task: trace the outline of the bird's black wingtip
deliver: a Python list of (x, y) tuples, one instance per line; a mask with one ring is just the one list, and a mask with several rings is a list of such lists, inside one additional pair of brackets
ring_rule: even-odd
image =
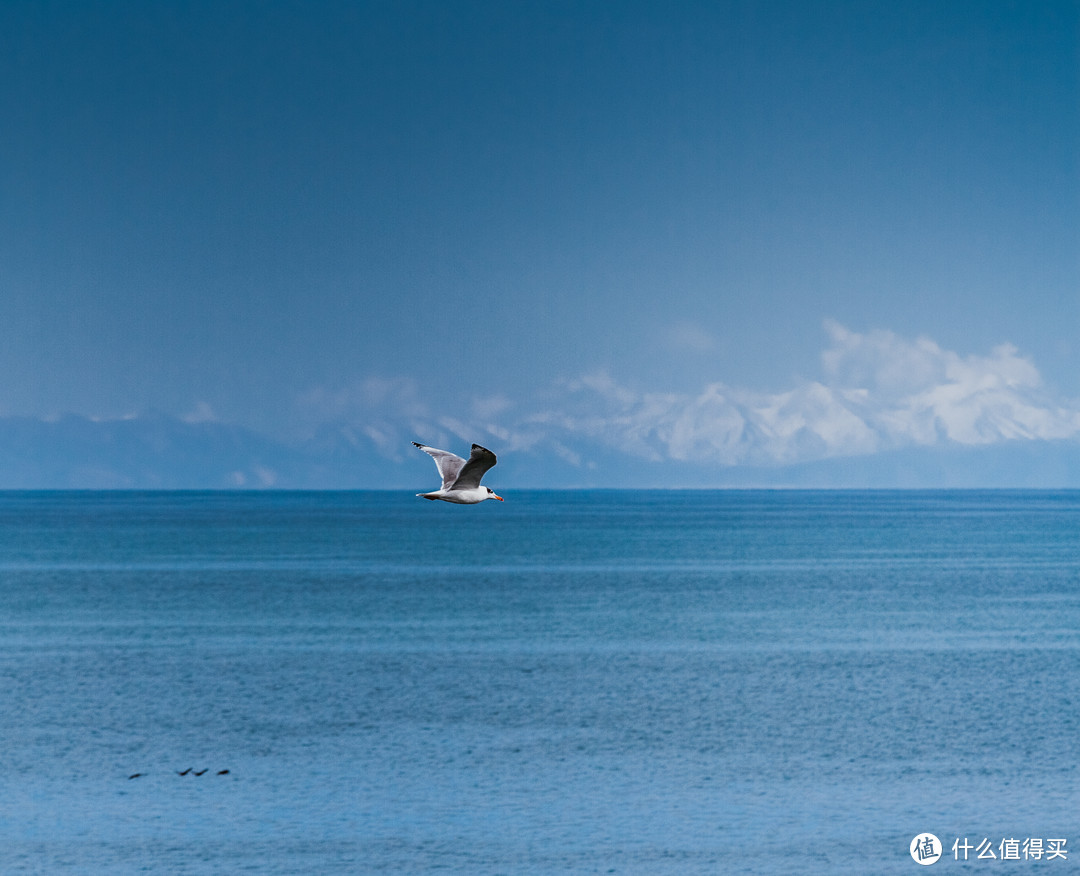
[(423, 448), (425, 445), (422, 444), (414, 441), (410, 443), (419, 448)]
[(478, 454), (485, 457), (494, 465), (497, 459), (496, 455), (488, 449), (478, 444), (473, 444), (471, 454), (474, 458)]

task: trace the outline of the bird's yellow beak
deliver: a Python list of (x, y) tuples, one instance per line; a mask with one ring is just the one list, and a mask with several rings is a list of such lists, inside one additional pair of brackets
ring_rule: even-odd
[(500, 502), (504, 501), (503, 497), (496, 495), (498, 494), (493, 494), (493, 497), (500, 501)]

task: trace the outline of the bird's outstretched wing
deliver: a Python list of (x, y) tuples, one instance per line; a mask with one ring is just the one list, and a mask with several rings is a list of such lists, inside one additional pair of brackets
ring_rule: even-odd
[(451, 489), (471, 489), (479, 487), (483, 475), (496, 464), (497, 458), (495, 454), (480, 445), (473, 444), (470, 457), (457, 475)]
[[(415, 442), (413, 444), (434, 459), (442, 480), (442, 490), (449, 489), (459, 477), (460, 473), (466, 465), (466, 461), (455, 454)], [(476, 482), (479, 483), (479, 475)]]

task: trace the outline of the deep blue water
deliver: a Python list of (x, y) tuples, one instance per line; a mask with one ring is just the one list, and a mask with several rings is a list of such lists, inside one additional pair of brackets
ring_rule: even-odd
[(390, 493), (0, 493), (0, 873), (631, 873), (914, 873), (908, 842), (923, 830), (946, 840), (1065, 838), (1069, 860), (953, 862), (951, 850), (931, 871), (1063, 873), (1080, 862), (1080, 492), (508, 492), (506, 502), (461, 508)]

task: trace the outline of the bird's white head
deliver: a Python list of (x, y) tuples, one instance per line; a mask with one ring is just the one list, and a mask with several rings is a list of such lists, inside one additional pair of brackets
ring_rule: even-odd
[(490, 488), (486, 486), (486, 494), (485, 499), (495, 499), (499, 501), (504, 501), (503, 497), (499, 496)]

